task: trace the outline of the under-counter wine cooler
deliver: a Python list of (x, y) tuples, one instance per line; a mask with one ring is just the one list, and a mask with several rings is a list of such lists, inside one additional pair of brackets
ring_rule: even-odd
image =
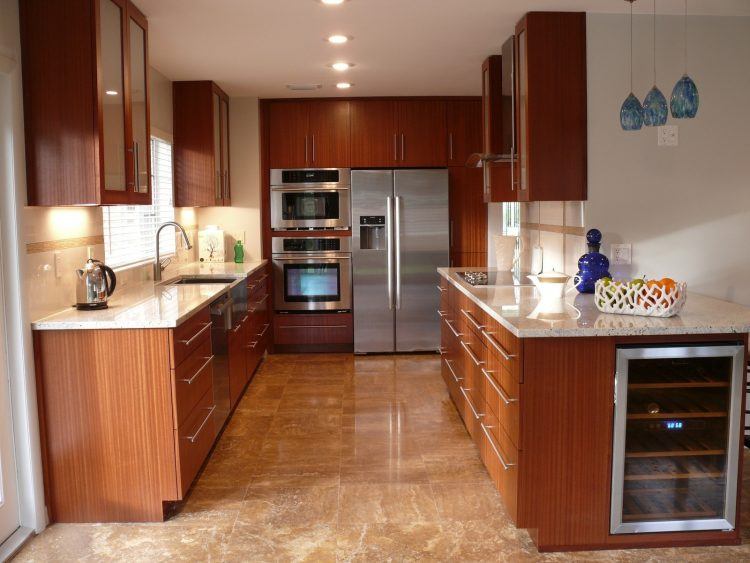
[(743, 345), (736, 343), (720, 344), (637, 347), (618, 347), (617, 358), (610, 531), (614, 534), (679, 531), (730, 530), (735, 527), (738, 476), (737, 472), (742, 419), (741, 404), (745, 374)]

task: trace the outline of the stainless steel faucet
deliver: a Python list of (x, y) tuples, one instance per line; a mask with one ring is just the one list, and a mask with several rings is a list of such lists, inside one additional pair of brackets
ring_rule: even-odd
[(192, 248), (187, 234), (184, 228), (178, 223), (173, 221), (169, 221), (161, 225), (156, 232), (156, 255), (154, 267), (154, 281), (161, 281), (162, 277), (162, 272), (170, 262), (172, 258), (168, 258), (163, 260), (160, 259), (160, 234), (163, 229), (168, 226), (173, 226), (181, 231), (187, 250)]

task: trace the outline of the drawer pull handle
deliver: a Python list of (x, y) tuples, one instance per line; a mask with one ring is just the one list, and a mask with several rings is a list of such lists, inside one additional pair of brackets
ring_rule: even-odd
[(255, 341), (253, 342), (246, 346), (247, 349), (253, 349), (257, 346), (258, 342), (259, 341)]
[(281, 326), (277, 328), (284, 329), (307, 329), (311, 328), (320, 329), (326, 329), (335, 328), (339, 329), (348, 328), (350, 327), (347, 325), (292, 325), (288, 326)]
[(478, 358), (466, 343), (462, 340), (460, 343), (461, 345), (466, 351), (476, 366), (478, 367), (484, 364), (484, 362), (478, 359)]
[(453, 321), (446, 319), (445, 322), (450, 329), (453, 334), (456, 338), (460, 338), (463, 334), (456, 331), (452, 324)]
[(233, 333), (237, 333), (247, 321), (249, 317), (248, 315), (247, 315), (243, 317), (243, 318), (238, 325), (238, 326), (233, 329)]
[(471, 389), (466, 389), (462, 387), (459, 387), (467, 402), (473, 414), (477, 420), (478, 420), (486, 415), (477, 412), (472, 403), (467, 393)]
[(195, 335), (188, 339), (178, 341), (183, 344), (184, 344), (188, 347), (199, 337), (207, 330), (212, 326), (210, 322), (208, 323), (204, 323), (204, 325)]
[(192, 436), (184, 437), (191, 443), (195, 443), (203, 430), (205, 426), (213, 414), (216, 408), (215, 404), (209, 409), (208, 413), (203, 421), (196, 431)]
[(496, 384), (494, 380), (490, 375), (493, 371), (488, 371), (483, 368), (481, 368), (482, 373), (484, 374), (488, 381), (501, 398), (506, 405), (510, 405), (510, 404), (518, 401), (518, 399), (513, 399), (508, 396), (499, 385)]
[(444, 318), (447, 314), (446, 312), (441, 310), (437, 310), (439, 317)]
[(504, 470), (507, 471), (512, 467), (516, 465), (515, 463), (510, 463), (505, 461), (502, 455), (499, 450), (495, 445), (492, 437), (488, 431), (489, 428), (492, 428), (492, 426), (486, 426), (482, 423), (479, 423), (490, 445), (494, 451), (500, 462)]
[(205, 362), (190, 379), (181, 379), (180, 381), (188, 385), (192, 385), (196, 378), (198, 378), (205, 369), (212, 361), (214, 358), (214, 354), (209, 357), (205, 358)]
[(482, 331), (486, 328), (484, 325), (480, 325), (473, 315), (469, 312), (463, 309), (461, 309), (462, 314), (474, 325), (477, 330)]
[(270, 325), (271, 324), (265, 324), (262, 330), (258, 335), (260, 337), (261, 337), (265, 334), (268, 329)]
[(447, 291), (448, 290), (444, 288), (439, 285), (436, 285), (437, 289), (442, 293)]
[(265, 294), (261, 300), (255, 302), (257, 306), (262, 304), (268, 299), (269, 295), (267, 294)]
[(501, 355), (506, 361), (510, 361), (511, 359), (516, 357), (516, 355), (512, 355), (507, 353), (503, 347), (498, 343), (496, 339), (491, 335), (495, 334), (482, 329), (482, 333), (488, 341)]
[(449, 352), (441, 346), (442, 347), (439, 347), (438, 351), (441, 356), (446, 354)]
[(457, 383), (464, 380), (461, 378), (457, 377), (454, 370), (452, 366), (452, 361), (446, 359), (445, 362), (454, 379)]

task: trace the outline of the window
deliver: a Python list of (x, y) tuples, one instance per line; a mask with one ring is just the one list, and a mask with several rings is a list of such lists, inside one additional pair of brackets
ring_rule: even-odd
[[(114, 268), (128, 266), (153, 260), (155, 256), (155, 236), (157, 228), (166, 221), (174, 221), (172, 144), (164, 139), (151, 137), (151, 165), (153, 197), (151, 206), (140, 205), (134, 206), (112, 206), (103, 208), (103, 221), (106, 264)], [(172, 229), (165, 229), (161, 235), (161, 255), (166, 257), (175, 254), (175, 236)]]
[(503, 235), (514, 236), (519, 236), (520, 232), (520, 203), (516, 202), (505, 202), (502, 209), (503, 219), (502, 227)]

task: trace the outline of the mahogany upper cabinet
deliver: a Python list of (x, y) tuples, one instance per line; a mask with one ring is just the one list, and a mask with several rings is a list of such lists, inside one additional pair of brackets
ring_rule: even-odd
[(352, 143), (351, 167), (438, 167), (447, 165), (446, 109), (444, 100), (362, 100), (352, 101), (352, 122), (351, 127)]
[(467, 160), (471, 154), (482, 152), (482, 108), (480, 100), (451, 100), (446, 103), (446, 124), (448, 151), (447, 162), (448, 166), (464, 166)]
[(516, 115), (517, 165), (515, 169), (518, 199), (522, 201), (544, 201), (585, 200), (587, 196), (587, 96), (586, 73), (586, 17), (584, 13), (530, 12), (516, 26), (515, 45)]
[(226, 93), (212, 81), (173, 82), (173, 106), (175, 185), (175, 206), (182, 207), (231, 206), (231, 188), (229, 166), (229, 99)]
[(270, 144), (269, 155), (271, 168), (302, 168), (309, 167), (324, 168), (333, 167), (344, 168), (350, 166), (350, 102), (343, 100), (307, 100), (303, 101), (274, 101), (269, 106), (269, 132)]
[(148, 28), (145, 16), (128, 0), (26, 0), (19, 3), (22, 50), (23, 93), (26, 149), (28, 204), (34, 206), (136, 204), (151, 204), (148, 63)]

